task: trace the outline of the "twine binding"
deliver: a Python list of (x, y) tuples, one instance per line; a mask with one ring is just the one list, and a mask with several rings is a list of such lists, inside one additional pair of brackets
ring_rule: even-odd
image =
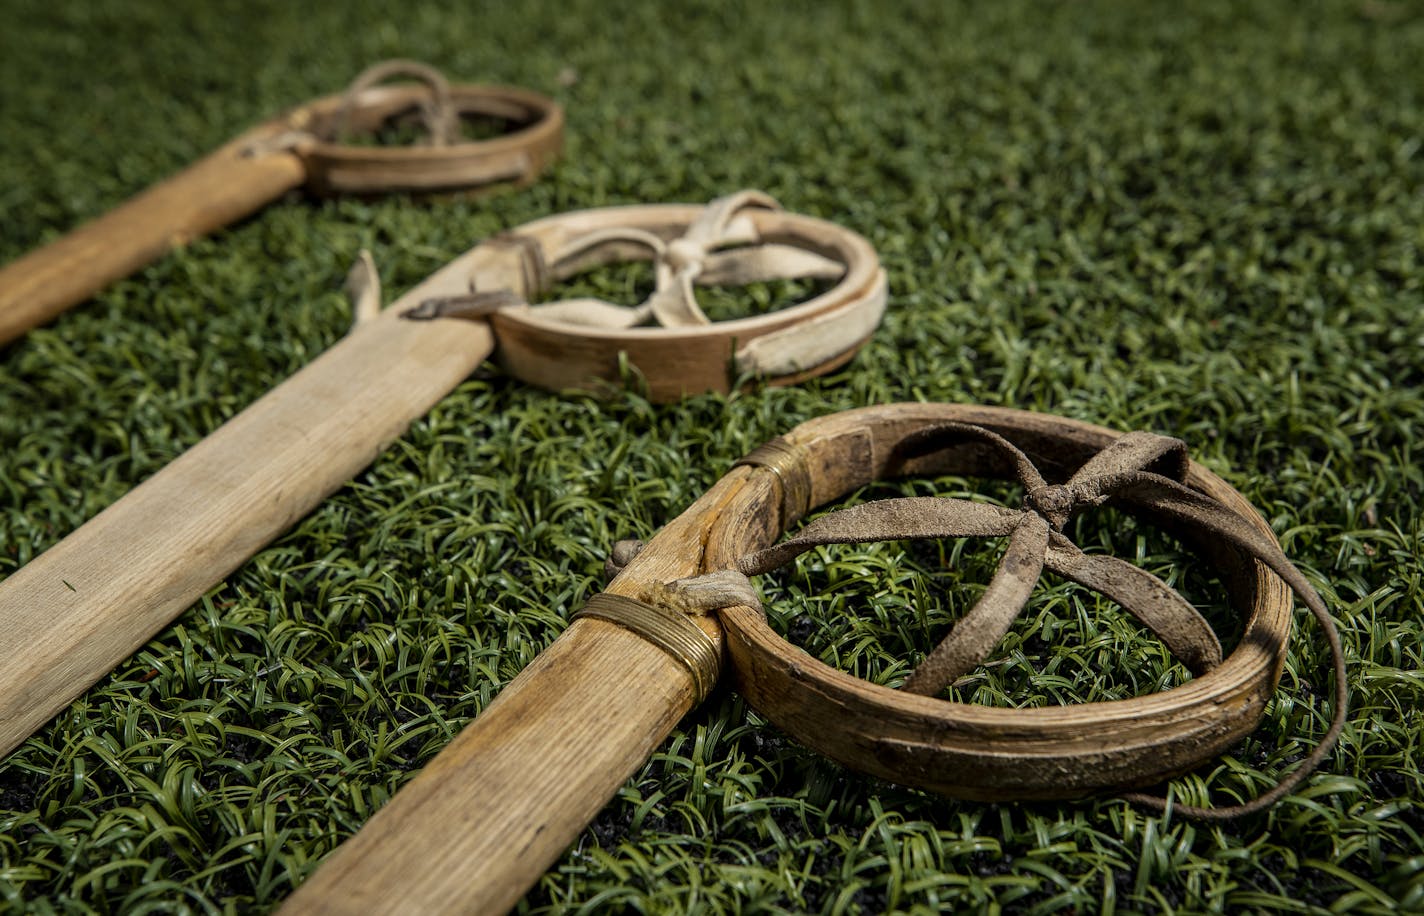
[(692, 678), (694, 689), (694, 704), (702, 703), (715, 685), (720, 671), (720, 652), (716, 643), (686, 614), (679, 611), (650, 604), (629, 597), (604, 592), (594, 595), (571, 619), (590, 617), (614, 623), (636, 634), (661, 649), (686, 668)]
[(776, 477), (782, 498), (782, 526), (786, 527), (804, 515), (812, 505), (812, 478), (806, 463), (805, 452), (782, 437), (777, 437), (759, 446), (734, 463), (733, 467), (741, 466), (765, 468)]

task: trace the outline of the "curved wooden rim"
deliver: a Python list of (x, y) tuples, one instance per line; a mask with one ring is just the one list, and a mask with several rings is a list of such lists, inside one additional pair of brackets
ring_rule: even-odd
[[(307, 169), (309, 186), (319, 193), (371, 194), (398, 191), (446, 191), (504, 181), (528, 181), (549, 164), (562, 148), (564, 113), (559, 103), (539, 93), (518, 87), (478, 84), (451, 85), (451, 102), (459, 113), (504, 117), (522, 125), (506, 135), (481, 141), (461, 142), (442, 147), (364, 147), (311, 138), (295, 147)], [(352, 121), (354, 129), (370, 129), (391, 116), (415, 105), (428, 94), (423, 86), (393, 85), (371, 88), (362, 93)], [(318, 99), (289, 113), (284, 120), (286, 127), (324, 137), (345, 100), (341, 94)]]
[[(618, 380), (623, 358), (644, 374), (652, 399), (666, 402), (705, 391), (729, 392), (737, 382), (736, 357), (751, 342), (773, 333), (847, 311), (860, 310), (872, 330), (883, 309), (885, 278), (874, 249), (861, 235), (828, 221), (781, 211), (759, 210), (746, 213), (766, 241), (803, 247), (843, 264), (847, 270), (834, 287), (806, 301), (770, 313), (688, 328), (643, 327), (612, 330), (549, 320), (528, 309), (503, 309), (491, 317), (500, 342), (499, 357), (509, 372), (524, 381), (547, 388), (593, 387)], [(702, 211), (701, 205), (659, 204), (603, 208), (543, 218), (509, 232), (497, 243), (517, 257), (529, 257), (512, 239), (536, 244), (543, 264), (550, 264), (570, 238), (613, 227), (642, 229), (669, 240), (681, 234)], [(551, 276), (543, 269), (528, 271), (530, 279), (518, 293), (531, 300), (544, 293), (552, 282), (605, 263), (649, 259), (649, 252), (636, 245), (608, 244)], [(849, 360), (870, 335), (866, 332), (817, 362), (765, 379), (773, 384), (786, 384), (830, 371)]]
[[(755, 335), (789, 325), (842, 303), (849, 292), (870, 287), (880, 270), (877, 254), (865, 238), (851, 230), (825, 220), (784, 211), (754, 210), (746, 214), (756, 225), (764, 241), (798, 246), (819, 253), (846, 266), (846, 273), (832, 289), (802, 303), (766, 314), (717, 322), (714, 326), (722, 332)], [(521, 226), (511, 234), (535, 238), (546, 244), (546, 254), (553, 256), (545, 239), (552, 241), (600, 228), (637, 227), (666, 239), (676, 237), (701, 213), (702, 206), (676, 203), (611, 207), (549, 217)], [(613, 331), (594, 328), (580, 329), (580, 336), (668, 338), (706, 337), (706, 329), (642, 327)], [(586, 258), (550, 279), (564, 280), (597, 266), (617, 261), (650, 260), (650, 254), (643, 248), (609, 246), (603, 257)], [(544, 326), (554, 332), (568, 332), (569, 325), (539, 318), (535, 313), (511, 313), (512, 317), (529, 326)], [(578, 224), (576, 232), (569, 231), (575, 218)]]
[[(757, 608), (733, 608), (720, 612), (737, 687), (764, 716), (805, 743), (850, 766), (891, 780), (955, 796), (986, 799), (1070, 797), (1104, 789), (1148, 784), (1199, 765), (1256, 728), (1283, 665), (1293, 606), (1292, 594), (1276, 576), (1256, 560), (1227, 555), (1212, 558), (1222, 567), (1232, 602), (1247, 620), (1239, 646), (1219, 667), (1172, 690), (1133, 699), (1012, 711), (923, 697), (864, 682), (827, 665), (786, 642), (768, 626)], [(1044, 445), (1073, 456), (1076, 464), (1121, 434), (1079, 421), (1012, 410), (954, 405), (902, 404), (850, 411), (802, 424), (784, 438), (805, 451), (816, 506), (888, 474), (891, 448), (909, 432), (933, 423), (964, 422), (990, 427), (1031, 454)], [(794, 519), (775, 525), (748, 525), (742, 504), (778, 505), (776, 475), (765, 467), (735, 470), (748, 475), (747, 486), (711, 522), (706, 569), (725, 568), (741, 554), (775, 541)], [(1272, 530), (1239, 492), (1200, 465), (1191, 463), (1187, 483), (1244, 516), (1273, 539)], [(905, 473), (968, 473), (987, 476), (967, 449), (959, 455), (907, 462)]]

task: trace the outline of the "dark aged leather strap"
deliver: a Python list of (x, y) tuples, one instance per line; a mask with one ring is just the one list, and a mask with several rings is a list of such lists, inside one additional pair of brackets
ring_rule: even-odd
[(1049, 486), (1026, 456), (999, 434), (963, 423), (931, 427), (906, 441), (910, 447), (930, 440), (952, 445), (956, 439), (980, 441), (1005, 455), (1027, 492), (1025, 509), (1014, 511), (983, 503), (931, 497), (881, 500), (822, 516), (792, 539), (742, 559), (738, 565), (743, 574), (757, 575), (778, 567), (815, 546), (908, 538), (1009, 537), (1009, 546), (986, 593), (923, 662), (901, 689), (925, 695), (937, 695), (955, 680), (980, 664), (1009, 630), (1044, 568), (1103, 592), (1152, 629), (1194, 674), (1210, 670), (1221, 661), (1221, 646), (1206, 620), (1171, 588), (1149, 573), (1116, 558), (1082, 553), (1062, 533), (1063, 526), (1077, 509), (1105, 501), (1101, 491), (1109, 476), (1166, 459), (1179, 477), (1185, 470), (1185, 447), (1181, 442), (1146, 433), (1129, 433), (1091, 459), (1066, 485)]

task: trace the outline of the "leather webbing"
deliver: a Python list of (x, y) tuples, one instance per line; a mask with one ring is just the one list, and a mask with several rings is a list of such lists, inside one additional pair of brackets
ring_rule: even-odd
[[(1021, 510), (957, 499), (921, 497), (881, 500), (826, 514), (807, 525), (796, 537), (740, 558), (736, 571), (746, 576), (765, 573), (818, 546), (891, 540), (1008, 536), (1011, 542), (987, 591), (903, 684), (905, 691), (933, 696), (984, 660), (1022, 610), (1032, 588), (1045, 568), (1104, 594), (1143, 621), (1195, 674), (1211, 669), (1221, 662), (1221, 649), (1214, 632), (1192, 605), (1156, 576), (1113, 557), (1084, 554), (1063, 535), (1062, 528), (1079, 510), (1115, 501), (1168, 518), (1190, 529), (1208, 532), (1271, 568), (1310, 610), (1324, 632), (1332, 654), (1335, 688), (1331, 724), (1318, 745), (1279, 784), (1247, 803), (1213, 808), (1174, 804), (1171, 810), (1198, 819), (1224, 820), (1260, 811), (1290, 792), (1323, 761), (1341, 733), (1349, 704), (1343, 645), (1323, 600), (1271, 539), (1236, 512), (1182, 483), (1188, 464), (1183, 442), (1144, 432), (1127, 433), (1092, 457), (1065, 484), (1049, 485), (1026, 454), (999, 434), (978, 425), (951, 423), (920, 430), (901, 443), (919, 453), (969, 442), (997, 450), (1027, 491)], [(770, 468), (782, 481), (784, 467), (803, 467), (790, 449), (762, 447), (742, 462)], [(1133, 792), (1126, 798), (1162, 812), (1169, 806), (1164, 798)]]

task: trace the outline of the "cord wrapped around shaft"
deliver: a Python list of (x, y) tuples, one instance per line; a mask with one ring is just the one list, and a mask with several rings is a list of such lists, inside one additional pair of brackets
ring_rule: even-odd
[(733, 466), (761, 467), (771, 471), (778, 480), (782, 498), (782, 527), (787, 526), (804, 516), (811, 506), (812, 482), (810, 471), (806, 464), (804, 450), (796, 447), (782, 437), (778, 437), (759, 446), (737, 461)]
[(696, 703), (703, 702), (716, 683), (720, 670), (720, 652), (716, 643), (682, 611), (652, 605), (624, 596), (602, 592), (592, 597), (585, 606), (573, 615), (573, 619), (591, 617), (611, 622), (630, 630), (662, 649), (688, 669), (693, 681)]

